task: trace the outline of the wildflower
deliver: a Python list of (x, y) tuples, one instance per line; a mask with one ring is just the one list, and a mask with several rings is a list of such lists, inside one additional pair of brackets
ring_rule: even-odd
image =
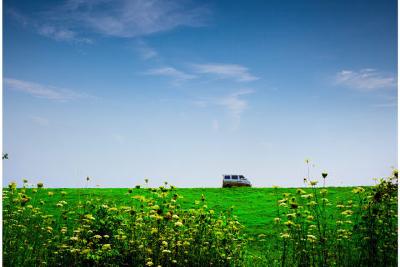
[(286, 239), (290, 237), (291, 236), (287, 233), (282, 233), (280, 237)]
[(171, 253), (171, 251), (166, 249), (162, 250), (162, 253), (166, 253), (167, 254)]
[(151, 234), (156, 234), (158, 232), (157, 228), (152, 228), (151, 230)]
[(274, 222), (278, 224), (279, 222), (280, 224), (281, 218), (277, 218), (279, 217), (275, 218), (274, 217)]
[(328, 175), (328, 173), (326, 172), (322, 172), (322, 177), (325, 179)]
[(29, 182), (28, 181), (27, 179), (23, 179), (23, 183), (25, 184)]
[(315, 206), (318, 204), (314, 201), (310, 201), (307, 205), (311, 206)]
[(289, 227), (293, 225), (295, 225), (295, 223), (294, 222), (289, 220), (290, 221), (285, 222), (284, 224)]
[(175, 226), (180, 227), (183, 225), (182, 222), (179, 221), (175, 223)]
[(111, 244), (105, 244), (102, 246), (102, 250), (110, 250), (111, 248)]
[(162, 245), (167, 247), (168, 246), (168, 242), (166, 241), (162, 241)]
[(310, 215), (311, 216), (307, 216), (307, 220), (311, 221), (315, 218), (314, 217)]
[(296, 192), (296, 193), (301, 195), (306, 193), (307, 192), (301, 189), (297, 189)]
[(152, 266), (155, 264), (151, 261), (148, 261), (146, 264), (146, 266)]
[(78, 237), (74, 236), (69, 239), (72, 241), (78, 241)]
[(179, 216), (175, 214), (171, 217), (174, 219), (179, 219)]
[(40, 183), (37, 183), (37, 188), (43, 188), (44, 184), (42, 182), (38, 182)]
[(313, 196), (313, 194), (307, 194), (305, 195), (301, 195), (301, 197), (307, 199), (311, 199)]
[(63, 196), (67, 195), (67, 192), (65, 191), (61, 191), (61, 195)]
[(326, 204), (327, 203), (329, 203), (329, 200), (326, 198), (322, 198), (322, 200), (321, 198), (322, 202)]
[(344, 211), (340, 214), (347, 216), (349, 216), (353, 214), (353, 211), (350, 210), (346, 210)]
[(16, 182), (12, 182), (9, 184), (9, 188), (12, 189), (16, 189), (17, 185)]
[(86, 213), (85, 218), (91, 220), (95, 220), (94, 216), (91, 214), (87, 214)]
[(296, 215), (295, 213), (290, 213), (292, 214), (287, 214), (288, 219), (291, 220), (289, 219), (293, 219), (297, 216)]
[(313, 186), (314, 186), (319, 182), (317, 181), (310, 181), (310, 185)]
[(313, 235), (307, 235), (307, 240), (311, 242), (314, 242), (318, 239)]
[(48, 192), (48, 196), (53, 196), (55, 194), (52, 192)]
[(326, 189), (322, 189), (320, 192), (321, 195), (325, 196), (327, 194), (328, 190)]
[(93, 238), (97, 239), (101, 239), (102, 237), (103, 236), (96, 234), (98, 235), (94, 235)]
[(365, 192), (365, 189), (361, 187), (356, 187), (358, 188), (355, 188), (351, 191), (355, 194), (357, 194)]

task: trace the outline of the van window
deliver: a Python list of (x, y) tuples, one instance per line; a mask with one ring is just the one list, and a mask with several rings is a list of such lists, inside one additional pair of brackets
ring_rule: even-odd
[(230, 179), (230, 176), (229, 175), (225, 175), (224, 178), (225, 179)]
[(236, 179), (238, 179), (238, 176), (236, 175), (232, 175), (232, 179), (238, 180)]
[(245, 177), (242, 175), (241, 175), (238, 177), (242, 180), (245, 180)]

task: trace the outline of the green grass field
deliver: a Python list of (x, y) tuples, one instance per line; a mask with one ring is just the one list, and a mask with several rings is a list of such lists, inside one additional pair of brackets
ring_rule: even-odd
[[(267, 243), (261, 244), (255, 241), (248, 249), (251, 254), (263, 255), (267, 249), (276, 244), (275, 240), (279, 238), (274, 230), (275, 225), (272, 220), (277, 216), (277, 198), (282, 199), (282, 194), (288, 192), (295, 193), (296, 189), (292, 188), (243, 188), (180, 188), (176, 189), (177, 193), (182, 197), (179, 201), (184, 209), (195, 208), (195, 201), (200, 199), (203, 194), (205, 196), (208, 207), (216, 212), (224, 213), (230, 211), (233, 206), (232, 213), (238, 217), (239, 222), (245, 226), (244, 231), (250, 237), (257, 239), (258, 235), (262, 234), (266, 235)], [(138, 195), (149, 195), (148, 189), (132, 189), (132, 193), (128, 193), (128, 189), (122, 188), (114, 188), (102, 189), (98, 188), (78, 189), (48, 188), (38, 192), (34, 199), (44, 199), (46, 204), (43, 206), (43, 210), (55, 215), (60, 211), (56, 206), (57, 202), (63, 199), (67, 201), (69, 206), (75, 206), (78, 201), (84, 201), (88, 199), (98, 199), (105, 202), (111, 201), (119, 206), (128, 206), (132, 201), (132, 197)], [(329, 187), (329, 198), (332, 204), (329, 209), (336, 210), (336, 204), (344, 200), (356, 199), (356, 196), (351, 192), (354, 187)], [(68, 192), (66, 196), (61, 195), (62, 191)], [(53, 196), (48, 196), (48, 192), (54, 192)]]

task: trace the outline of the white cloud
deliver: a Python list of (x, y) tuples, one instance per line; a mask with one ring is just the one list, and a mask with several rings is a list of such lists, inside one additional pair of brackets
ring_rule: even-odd
[(82, 37), (84, 32), (86, 35), (99, 34), (106, 36), (128, 38), (144, 36), (160, 32), (169, 31), (181, 26), (192, 27), (201, 27), (207, 25), (207, 19), (210, 14), (210, 9), (203, 4), (199, 4), (190, 0), (173, 0), (169, 1), (161, 0), (67, 0), (62, 4), (50, 9), (42, 10), (28, 16), (15, 9), (8, 9), (6, 15), (10, 16), (16, 21), (26, 27), (30, 27), (36, 32), (42, 35), (58, 41), (63, 41), (85, 43), (93, 43), (92, 39), (86, 37)]
[(244, 89), (223, 97), (217, 101), (217, 104), (222, 106), (226, 108), (232, 117), (234, 121), (234, 128), (237, 128), (239, 125), (241, 120), (241, 116), (244, 111), (248, 106), (248, 102), (246, 100), (242, 99), (242, 96), (254, 93), (254, 91), (250, 89)]
[[(232, 120), (232, 128), (235, 130), (239, 128), (241, 121), (241, 117), (243, 113), (248, 107), (248, 101), (242, 98), (246, 95), (253, 94), (255, 90), (249, 89), (242, 89), (230, 94), (223, 96), (215, 98), (202, 99), (197, 101), (194, 101), (193, 104), (201, 108), (205, 108), (211, 106), (218, 106), (224, 108), (227, 113)], [(212, 120), (212, 126), (214, 130), (218, 130), (220, 127), (220, 123), (216, 120)]]
[(70, 29), (64, 24), (56, 26), (54, 22), (48, 23), (50, 22), (44, 23), (36, 20), (30, 17), (24, 15), (18, 11), (14, 9), (8, 9), (6, 14), (12, 17), (16, 21), (25, 27), (31, 27), (31, 29), (41, 35), (57, 41), (62, 41), (78, 43), (83, 43), (90, 44), (94, 42), (91, 39), (78, 36), (77, 32)]
[(357, 90), (362, 91), (371, 91), (381, 89), (391, 88), (396, 86), (396, 80), (394, 76), (386, 75), (383, 74), (374, 69), (361, 69), (360, 71), (344, 70), (337, 72), (335, 80), (336, 84), (340, 85)]
[(241, 65), (233, 64), (222, 64), (210, 63), (208, 64), (195, 64), (193, 65), (195, 72), (202, 74), (209, 74), (217, 76), (218, 78), (227, 79), (232, 79), (239, 82), (248, 82), (260, 79), (259, 78), (249, 73), (249, 69)]
[(184, 72), (178, 70), (172, 67), (161, 67), (163, 68), (158, 68), (149, 70), (143, 74), (149, 75), (170, 77), (175, 80), (173, 81), (177, 83), (196, 78), (196, 76), (194, 75), (188, 74)]
[(58, 88), (53, 86), (45, 85), (28, 81), (19, 80), (15, 79), (8, 78), (4, 78), (4, 83), (5, 89), (22, 92), (38, 98), (53, 100), (60, 101), (66, 101), (81, 98), (91, 98), (93, 97), (86, 94), (80, 93), (75, 92), (71, 90)]
[(77, 36), (76, 32), (72, 31), (68, 29), (60, 28), (53, 26), (48, 25), (38, 26), (37, 29), (38, 33), (43, 36), (53, 39), (57, 41), (63, 41), (74, 42), (91, 44), (92, 40), (88, 38), (82, 38)]
[(158, 55), (157, 51), (148, 45), (147, 44), (147, 43), (142, 40), (138, 40), (135, 48), (136, 50), (139, 54), (142, 59), (147, 60), (154, 58), (156, 58)]
[(49, 120), (46, 118), (39, 116), (31, 115), (30, 118), (34, 123), (39, 125), (42, 126), (48, 126), (49, 124)]
[(214, 119), (212, 122), (212, 126), (213, 130), (218, 131), (220, 127), (219, 122), (218, 120)]

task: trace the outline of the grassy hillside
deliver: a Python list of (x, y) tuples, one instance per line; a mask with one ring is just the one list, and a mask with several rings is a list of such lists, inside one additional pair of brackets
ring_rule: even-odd
[[(266, 234), (268, 239), (273, 239), (277, 238), (276, 233), (273, 231), (275, 226), (273, 220), (277, 215), (277, 200), (282, 198), (283, 193), (291, 192), (295, 193), (296, 189), (292, 188), (248, 188), (243, 187), (239, 188), (180, 188), (176, 189), (177, 193), (182, 197), (179, 202), (185, 210), (186, 209), (195, 207), (195, 201), (200, 199), (204, 194), (208, 208), (223, 213), (231, 211), (233, 215), (237, 216), (240, 223), (245, 226), (244, 231), (250, 236), (256, 237), (260, 234)], [(85, 201), (89, 199), (98, 199), (105, 202), (109, 201), (122, 206), (129, 206), (132, 201), (132, 197), (139, 195), (149, 195), (148, 189), (133, 189), (129, 194), (129, 189), (121, 188), (114, 188), (102, 189), (98, 188), (78, 189), (67, 189), (57, 188), (55, 189), (46, 189), (38, 192), (35, 198), (45, 200), (43, 210), (56, 215), (59, 211), (55, 205), (62, 199), (66, 200), (70, 206), (76, 205), (78, 201)], [(327, 189), (329, 190), (329, 198), (333, 205), (329, 209), (335, 209), (336, 204), (344, 200), (355, 200), (356, 196), (351, 192), (354, 187), (332, 187)], [(47, 193), (52, 192), (55, 194), (50, 197)], [(62, 196), (61, 192), (66, 192), (66, 196)], [(257, 247), (259, 244), (253, 244)]]

